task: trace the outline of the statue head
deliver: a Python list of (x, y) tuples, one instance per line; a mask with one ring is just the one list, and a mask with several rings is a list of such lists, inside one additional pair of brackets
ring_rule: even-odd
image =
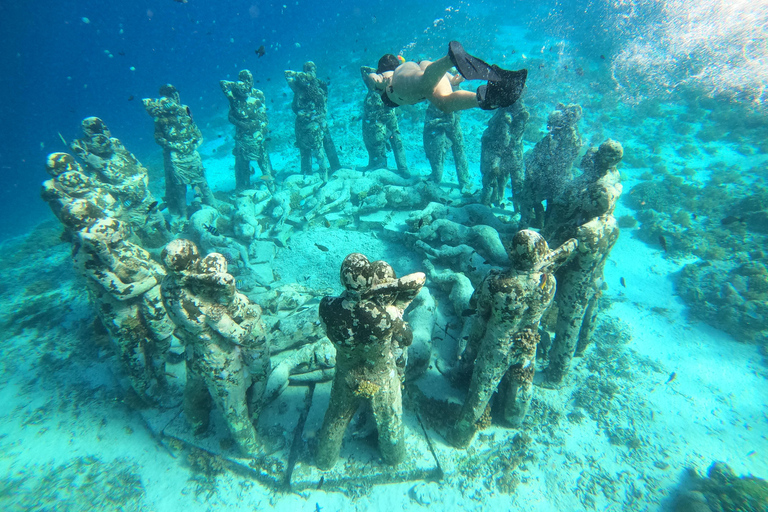
[(371, 264), (365, 255), (358, 253), (352, 253), (347, 256), (342, 263), (340, 274), (341, 282), (347, 290), (356, 291), (363, 291), (368, 289), (373, 283), (373, 274)]
[(199, 251), (194, 242), (184, 239), (177, 239), (168, 243), (161, 253), (161, 259), (168, 269), (174, 272), (179, 272), (187, 270), (195, 270), (200, 260), (200, 256)]
[(79, 166), (72, 155), (62, 152), (56, 152), (48, 155), (46, 162), (46, 170), (50, 176), (55, 178), (64, 173), (70, 171), (80, 171)]
[(81, 127), (83, 132), (86, 137), (92, 137), (96, 135), (103, 135), (107, 137), (107, 138), (111, 137), (111, 133), (104, 123), (100, 118), (96, 117), (88, 117), (83, 119), (81, 123)]
[(109, 245), (120, 242), (128, 237), (128, 230), (124, 223), (114, 218), (107, 217), (98, 220), (86, 228), (83, 232), (86, 239), (94, 239)]
[(159, 93), (161, 96), (169, 98), (173, 100), (178, 103), (180, 103), (180, 96), (177, 89), (171, 84), (163, 84), (159, 89)]
[(537, 232), (530, 230), (521, 230), (516, 233), (507, 245), (507, 252), (512, 266), (515, 270), (524, 271), (533, 269), (537, 263), (542, 262), (550, 251), (546, 240)]

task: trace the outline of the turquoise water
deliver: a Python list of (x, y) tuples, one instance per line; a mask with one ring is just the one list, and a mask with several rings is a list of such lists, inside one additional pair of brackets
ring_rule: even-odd
[[(766, 6), (743, 2), (529, 2), (386, 4), (232, 3), (166, 2), (2, 5), (2, 135), (0, 154), (2, 226), (0, 401), (0, 508), (4, 510), (385, 510), (768, 510), (767, 477), (768, 229), (766, 86)], [(194, 435), (180, 406), (185, 375), (184, 355), (168, 359), (166, 367), (174, 399), (152, 407), (138, 399), (73, 262), (73, 246), (39, 194), (48, 153), (68, 150), (86, 116), (98, 116), (148, 170), (150, 191), (163, 203), (163, 157), (142, 102), (167, 82), (175, 85), (205, 138), (199, 149), (209, 184), (223, 207), (198, 224), (216, 224), (218, 236), (174, 219), (162, 210), (175, 236), (193, 239), (203, 250), (224, 252), (239, 291), (261, 306), (275, 370), (298, 344), (329, 348), (316, 312), (321, 297), (340, 295), (339, 267), (353, 251), (387, 261), (399, 276), (426, 271), (426, 287), (404, 315), (414, 331), (403, 395), (406, 460), (394, 469), (384, 464), (365, 409), (351, 424), (334, 470), (321, 473), (313, 461), (331, 391), (330, 374), (291, 367), (290, 385), (264, 407), (255, 426), (269, 448), (257, 457), (242, 457), (218, 413), (205, 433)], [(459, 40), (472, 53), (508, 69), (529, 69), (523, 100), (530, 115), (521, 142), (526, 153), (547, 135), (547, 119), (559, 103), (581, 105), (579, 162), (586, 151), (610, 138), (623, 144), (624, 156), (617, 169), (624, 189), (613, 213), (622, 231), (600, 278), (600, 311), (590, 347), (574, 362), (562, 388), (550, 389), (536, 376), (530, 409), (521, 427), (508, 428), (497, 410), (487, 417), (468, 450), (453, 448), (446, 433), (466, 397), (467, 385), (447, 378), (474, 312), (466, 300), (490, 269), (507, 267), (467, 231), (484, 224), (506, 242), (518, 226), (509, 185), (502, 204), (481, 208), (481, 138), (493, 113), (474, 108), (460, 114), (470, 185), (463, 195), (449, 150), (435, 203), (442, 213), (430, 217), (428, 202), (398, 202), (432, 174), (422, 141), (426, 103), (396, 109), (411, 178), (360, 170), (369, 163), (361, 132), (365, 88), (358, 70), (390, 52), (415, 61), (443, 57), (449, 40)], [(218, 80), (233, 80), (247, 67), (266, 99), (275, 194), (284, 192), (293, 211), (278, 233), (276, 203), (255, 214), (256, 238), (243, 237), (235, 212), (234, 135)], [(328, 125), (342, 164), (326, 184), (301, 177), (286, 70), (298, 70), (310, 59), (328, 86)], [(447, 233), (430, 239), (423, 225), (442, 216), (461, 226), (461, 241)], [(269, 193), (254, 162), (253, 190)], [(434, 251), (465, 244), (456, 256), (434, 257)], [(542, 322), (548, 336), (556, 332), (552, 312)], [(314, 189), (297, 197), (298, 181)], [(388, 148), (388, 169), (396, 167)]]

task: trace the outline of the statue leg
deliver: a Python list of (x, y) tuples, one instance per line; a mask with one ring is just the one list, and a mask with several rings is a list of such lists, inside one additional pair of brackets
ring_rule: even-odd
[(519, 427), (522, 423), (529, 407), (533, 392), (533, 380), (535, 369), (536, 350), (539, 338), (538, 332), (527, 330), (516, 335), (512, 350), (514, 355), (512, 357), (515, 362), (511, 365), (506, 374), (499, 389), (503, 416), (506, 422), (513, 427)]
[(389, 380), (371, 397), (371, 406), (377, 427), (379, 448), (386, 463), (392, 465), (396, 465), (404, 460), (405, 456), (404, 428), (402, 419), (403, 411), (402, 406), (401, 383), (398, 371), (393, 373)]
[(339, 457), (341, 447), (345, 432), (358, 406), (360, 400), (346, 382), (346, 376), (337, 370), (334, 379), (329, 404), (319, 436), (319, 442), (315, 459), (317, 467), (322, 470), (332, 469)]
[(589, 300), (584, 316), (584, 320), (579, 332), (579, 336), (575, 352), (575, 356), (582, 356), (591, 342), (591, 339), (596, 326), (597, 316), (599, 312), (599, 294), (595, 292)]
[(201, 374), (201, 370), (193, 360), (188, 366), (186, 383), (184, 391), (183, 409), (186, 417), (190, 424), (195, 435), (202, 435), (208, 429), (210, 418), (210, 414), (213, 402), (204, 379)]
[(560, 384), (565, 376), (569, 371), (581, 330), (588, 301), (580, 292), (582, 287), (580, 277), (577, 273), (560, 280), (559, 278), (557, 295), (558, 315), (555, 331), (555, 337), (549, 352), (549, 364), (546, 375), (545, 385), (555, 387)]
[(445, 152), (445, 144), (444, 142), (445, 136), (442, 130), (435, 130), (425, 126), (423, 138), (425, 153), (432, 169), (431, 180), (437, 184), (441, 183), (443, 175)]
[(452, 126), (452, 132), (447, 135), (452, 143), (452, 151), (456, 168), (458, 183), (461, 188), (462, 192), (467, 192), (471, 186), (467, 159), (465, 153), (463, 135), (459, 120), (460, 118), (458, 114), (454, 114), (455, 117)]
[(510, 344), (511, 340), (509, 338), (498, 340), (484, 340), (479, 351), (467, 396), (456, 424), (449, 430), (446, 437), (449, 443), (458, 448), (465, 448), (469, 446), (477, 430), (477, 423), (484, 413), (492, 396), (503, 376), (509, 367), (510, 359)]
[(323, 147), (329, 163), (331, 172), (335, 172), (337, 170), (341, 168), (339, 157), (334, 143), (331, 137), (329, 130), (326, 128), (324, 133), (323, 140)]
[(235, 168), (236, 190), (244, 190), (250, 188), (250, 161), (244, 157), (240, 152), (235, 155)]

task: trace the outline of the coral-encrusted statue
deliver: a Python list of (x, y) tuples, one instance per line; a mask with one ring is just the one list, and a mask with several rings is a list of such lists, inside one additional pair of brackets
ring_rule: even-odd
[(377, 427), (379, 448), (386, 463), (396, 465), (404, 459), (405, 453), (401, 387), (405, 362), (405, 350), (412, 340), (412, 332), (403, 318), (403, 313), (425, 283), (425, 274), (416, 272), (398, 279), (390, 265), (382, 261), (371, 262), (362, 254), (354, 253), (347, 256), (341, 266), (341, 281), (346, 289), (340, 297), (326, 297), (321, 301), (319, 312), (328, 337), (337, 348), (336, 368), (329, 405), (320, 434), (315, 463), (321, 469), (331, 469), (338, 459), (344, 434), (351, 419), (361, 402), (369, 402)]
[(423, 133), (423, 142), (426, 155), (432, 169), (431, 180), (438, 185), (442, 182), (445, 156), (449, 147), (452, 151), (458, 182), (463, 193), (468, 193), (471, 187), (468, 165), (464, 147), (464, 140), (460, 122), (460, 112), (443, 112), (436, 107), (430, 104), (426, 111)]
[(165, 84), (160, 89), (161, 98), (155, 99), (146, 98), (142, 101), (148, 114), (153, 117), (155, 128), (154, 135), (156, 143), (163, 148), (166, 188), (166, 199), (170, 213), (174, 215), (187, 216), (186, 192), (188, 185), (196, 189), (204, 203), (215, 207), (217, 203), (208, 185), (201, 157), (197, 149), (203, 142), (202, 134), (192, 117), (190, 108), (182, 104), (177, 90), (172, 84)]
[(98, 216), (98, 208), (88, 201), (78, 200), (66, 206), (62, 212), (62, 220), (77, 233), (75, 241), (75, 264), (86, 278), (90, 297), (95, 306), (99, 319), (117, 348), (119, 359), (134, 391), (148, 403), (165, 402), (167, 389), (165, 363), (167, 354), (171, 344), (174, 326), (167, 315), (161, 299), (159, 283), (165, 275), (163, 268), (151, 259), (148, 252), (126, 239), (129, 235), (126, 224), (112, 218), (93, 219)]
[(245, 454), (258, 455), (260, 445), (251, 416), (257, 416), (269, 369), (269, 352), (261, 316), (261, 308), (236, 291), (234, 277), (228, 273), (226, 260), (222, 254), (212, 253), (201, 259), (195, 244), (188, 240), (179, 239), (171, 242), (163, 249), (162, 258), (169, 272), (162, 284), (162, 295), (167, 311), (177, 326), (176, 334), (185, 342), (188, 349), (188, 371), (184, 402), (184, 410), (197, 435), (207, 430), (212, 400), (220, 411), (234, 440)]
[(363, 141), (369, 155), (369, 161), (366, 170), (383, 168), (387, 168), (387, 146), (391, 146), (398, 173), (405, 177), (411, 177), (407, 167), (405, 152), (396, 114), (394, 110), (384, 104), (378, 91), (370, 85), (367, 78), (370, 73), (374, 73), (377, 69), (366, 66), (361, 66), (361, 73), (368, 90), (363, 106), (362, 127)]
[(506, 374), (506, 379), (501, 389), (503, 416), (511, 426), (520, 426), (531, 401), (539, 322), (553, 300), (556, 284), (552, 270), (574, 251), (576, 244), (573, 239), (554, 251), (550, 250), (545, 240), (535, 231), (523, 230), (515, 234), (507, 249), (512, 268), (502, 271), (492, 270), (476, 291), (469, 304), (477, 309), (461, 364), (469, 366), (474, 362), (474, 369), (466, 399), (457, 422), (448, 432), (447, 439), (454, 446), (464, 448), (469, 445), (492, 396)]
[(558, 387), (569, 370), (572, 358), (576, 355), (583, 353), (589, 343), (595, 324), (600, 293), (600, 283), (608, 255), (618, 239), (619, 231), (617, 220), (609, 214), (595, 218), (579, 227), (574, 234), (578, 242), (578, 249), (572, 259), (557, 272), (558, 287), (556, 298), (558, 313), (554, 340), (549, 352), (549, 365), (547, 369), (545, 385), (549, 387)]
[(490, 206), (491, 204), (500, 205), (504, 200), (504, 195), (507, 184), (510, 183), (516, 212), (520, 212), (520, 197), (522, 193), (525, 174), (523, 155), (523, 144), (522, 140), (529, 114), (522, 101), (518, 101), (512, 106), (499, 109), (495, 112), (482, 136), (481, 155), (482, 192), (481, 203)]
[(295, 126), (296, 144), (300, 151), (301, 167), (302, 174), (312, 174), (312, 159), (314, 156), (319, 168), (319, 174), (324, 180), (328, 180), (328, 163), (332, 173), (341, 167), (335, 146), (328, 129), (327, 120), (327, 83), (317, 77), (316, 65), (309, 60), (303, 66), (303, 71), (299, 72), (290, 70), (285, 70), (285, 78), (294, 95), (292, 108), (296, 115)]
[(246, 69), (240, 71), (238, 75), (239, 81), (220, 80), (220, 85), (230, 104), (228, 119), (236, 128), (234, 152), (235, 162), (236, 190), (243, 190), (250, 187), (251, 161), (256, 161), (268, 186), (271, 186), (272, 168), (267, 146), (269, 134), (265, 97), (263, 92), (254, 88), (254, 80), (251, 72)]

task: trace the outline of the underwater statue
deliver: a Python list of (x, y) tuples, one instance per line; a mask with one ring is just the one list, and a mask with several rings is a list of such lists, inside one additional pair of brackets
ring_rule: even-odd
[(272, 187), (272, 167), (267, 146), (269, 134), (265, 97), (262, 91), (254, 88), (254, 80), (251, 72), (246, 69), (240, 71), (238, 75), (239, 81), (220, 80), (220, 85), (229, 102), (230, 107), (228, 119), (235, 127), (235, 145), (233, 151), (235, 158), (236, 191), (244, 190), (250, 187), (251, 161), (256, 160), (262, 174), (262, 179), (266, 182), (268, 187)]
[(104, 212), (104, 216), (114, 216), (120, 213), (122, 208), (118, 200), (96, 180), (88, 176), (73, 156), (67, 153), (58, 152), (47, 155), (46, 164), (46, 170), (51, 178), (43, 183), (41, 191), (41, 198), (47, 202), (55, 216), (61, 220), (61, 213), (63, 208), (76, 200), (80, 199), (89, 201)]
[(383, 168), (387, 168), (387, 145), (392, 149), (398, 173), (405, 177), (411, 177), (407, 167), (405, 152), (396, 114), (391, 108), (384, 105), (378, 92), (372, 88), (366, 78), (371, 73), (375, 72), (375, 69), (367, 66), (361, 66), (361, 72), (368, 91), (363, 104), (362, 129), (363, 140), (369, 156), (369, 161), (364, 170)]
[(236, 290), (234, 277), (227, 272), (227, 261), (221, 254), (212, 253), (202, 259), (195, 244), (189, 240), (177, 239), (167, 244), (161, 256), (169, 273), (162, 283), (162, 296), (168, 313), (177, 326), (176, 333), (188, 349), (187, 380), (184, 398), (184, 411), (196, 434), (202, 434), (208, 427), (212, 402), (219, 409), (234, 440), (244, 454), (253, 456), (259, 454), (261, 445), (253, 424), (258, 416), (270, 366), (268, 345), (261, 317), (261, 308)]
[[(446, 113), (473, 108), (481, 108), (487, 110), (509, 106), (515, 103), (523, 92), (527, 76), (527, 70), (505, 70), (495, 65), (491, 65), (478, 58), (467, 53), (458, 41), (450, 41), (446, 55), (433, 62), (426, 60), (418, 62), (408, 61), (392, 54), (385, 54), (379, 59), (376, 72), (368, 75), (369, 87), (377, 91), (385, 105), (394, 108), (403, 105), (411, 105), (427, 100), (441, 111)], [(453, 89), (464, 80), (480, 80), (488, 82), (478, 88), (476, 92)], [(454, 66), (461, 76), (453, 76), (449, 72)]]
[(470, 305), (475, 311), (466, 348), (461, 363), (465, 372), (474, 365), (468, 393), (456, 424), (448, 431), (447, 439), (454, 447), (467, 448), (476, 432), (478, 422), (485, 412), (493, 393), (499, 388), (502, 416), (510, 426), (517, 427), (522, 423), (532, 397), (532, 383), (534, 375), (539, 323), (554, 298), (556, 285), (553, 269), (569, 257), (577, 245), (573, 239), (552, 252), (543, 237), (534, 231), (522, 230), (514, 235), (508, 246), (508, 254), (511, 265), (507, 270), (491, 270), (472, 297)]
[(525, 174), (523, 154), (523, 134), (530, 115), (521, 100), (509, 107), (499, 109), (495, 112), (482, 136), (481, 143), (482, 204), (499, 206), (503, 203), (506, 185), (510, 183), (513, 196), (513, 204), (516, 212), (520, 211), (519, 197), (522, 193)]
[(471, 186), (467, 161), (464, 149), (464, 140), (460, 122), (460, 112), (454, 112), (444, 113), (431, 104), (426, 110), (423, 134), (423, 142), (426, 155), (432, 169), (431, 180), (438, 184), (442, 181), (444, 166), (445, 155), (449, 147), (451, 148), (459, 184), (463, 193), (469, 193)]
[(590, 148), (583, 158), (581, 164), (582, 174), (567, 184), (564, 191), (547, 206), (544, 225), (540, 233), (552, 243), (556, 244), (574, 236), (579, 226), (598, 216), (612, 214), (623, 189), (620, 180), (620, 173), (616, 168), (623, 156), (623, 148), (619, 142), (609, 139), (596, 148)]
[(99, 117), (88, 117), (83, 120), (81, 125), (84, 136), (74, 141), (71, 146), (76, 155), (85, 163), (85, 167), (122, 205), (119, 219), (128, 223), (132, 230), (146, 247), (159, 248), (169, 241), (170, 236), (163, 217), (157, 208), (158, 204), (149, 189), (147, 170), (130, 151), (125, 148), (119, 139), (113, 137), (105, 123)]
[(618, 239), (619, 231), (616, 219), (612, 215), (608, 214), (593, 219), (577, 228), (573, 236), (578, 240), (578, 249), (570, 260), (556, 272), (558, 285), (556, 299), (558, 310), (554, 339), (548, 353), (549, 364), (545, 374), (545, 386), (558, 387), (569, 370), (574, 355), (581, 355), (588, 345), (595, 326), (603, 272), (608, 255)]
[(174, 325), (166, 313), (160, 294), (160, 283), (165, 275), (162, 266), (155, 262), (147, 251), (126, 239), (130, 233), (125, 223), (113, 218), (99, 218), (99, 208), (85, 200), (77, 200), (65, 206), (61, 218), (77, 235), (73, 241), (75, 265), (86, 279), (89, 296), (96, 309), (98, 317), (117, 349), (118, 358), (132, 388), (140, 398), (149, 403), (166, 403), (168, 391), (165, 363), (172, 341)]
[(208, 185), (201, 157), (197, 149), (203, 142), (202, 134), (192, 117), (189, 107), (181, 103), (179, 93), (173, 85), (167, 84), (160, 87), (159, 93), (161, 97), (157, 99), (146, 98), (142, 101), (148, 114), (154, 118), (155, 134), (155, 142), (163, 148), (166, 189), (166, 200), (170, 214), (187, 218), (187, 204), (186, 199), (187, 185), (192, 186), (205, 204), (216, 207), (216, 201)]
[(318, 165), (320, 175), (324, 180), (328, 179), (328, 165), (333, 173), (341, 167), (336, 149), (329, 131), (327, 121), (327, 109), (328, 91), (327, 83), (317, 77), (316, 65), (309, 60), (303, 66), (303, 71), (285, 70), (285, 77), (294, 94), (292, 108), (296, 115), (295, 126), (296, 143), (300, 151), (301, 169), (302, 174), (311, 174), (313, 156)]
[(530, 151), (525, 154), (525, 178), (520, 200), (521, 213), (520, 227), (525, 228), (530, 226), (540, 228), (544, 222), (544, 208), (542, 204), (546, 199), (548, 204), (555, 200), (563, 191), (568, 183), (573, 179), (572, 166), (582, 146), (582, 140), (577, 125), (582, 116), (582, 108), (578, 105), (568, 105), (558, 104), (556, 110), (549, 114), (547, 125), (548, 134)]
[(402, 314), (424, 285), (426, 275), (417, 272), (398, 279), (390, 265), (382, 261), (371, 262), (362, 254), (354, 253), (347, 256), (341, 266), (340, 278), (345, 290), (340, 297), (324, 297), (320, 303), (319, 312), (328, 337), (336, 347), (336, 368), (329, 404), (319, 436), (316, 460), (318, 468), (326, 470), (334, 466), (338, 458), (344, 434), (356, 410), (364, 401), (369, 404), (377, 427), (379, 448), (386, 463), (392, 465), (400, 463), (405, 457), (405, 447), (401, 391), (406, 363), (406, 351), (414, 336)]

